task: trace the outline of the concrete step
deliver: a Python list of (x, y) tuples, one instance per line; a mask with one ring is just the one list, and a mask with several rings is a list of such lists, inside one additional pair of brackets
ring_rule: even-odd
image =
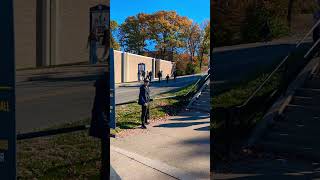
[(287, 116), (293, 114), (299, 117), (304, 117), (305, 115), (320, 116), (320, 107), (309, 106), (305, 106), (289, 104), (284, 111), (285, 116)]
[(210, 110), (210, 107), (209, 106), (207, 107), (203, 107), (195, 105), (192, 105), (189, 109), (197, 110), (203, 112), (208, 112), (209, 114)]
[(320, 98), (320, 89), (303, 88), (302, 88), (300, 88), (296, 90), (295, 95), (296, 96), (311, 97), (319, 96)]
[(208, 103), (198, 103), (196, 102), (191, 105), (199, 108), (207, 109), (210, 108), (210, 104)]
[(199, 100), (202, 101), (210, 101), (210, 96), (200, 96), (197, 101)]
[(267, 152), (270, 151), (278, 153), (284, 153), (289, 154), (293, 156), (298, 156), (305, 159), (310, 160), (314, 162), (320, 162), (320, 148), (317, 148), (305, 146), (299, 146), (296, 144), (288, 144), (280, 142), (273, 142), (265, 141), (258, 144)]
[(281, 142), (285, 144), (295, 144), (298, 146), (299, 146), (318, 147), (320, 150), (320, 144), (318, 140), (319, 139), (314, 137), (319, 137), (320, 133), (316, 131), (312, 133), (306, 132), (297, 131), (291, 132), (287, 131), (284, 129), (285, 130), (277, 131), (273, 131), (269, 133), (265, 136), (262, 138), (266, 141), (275, 142)]
[(320, 118), (316, 118), (318, 119), (309, 119), (297, 120), (289, 119), (286, 121), (277, 122), (272, 128), (270, 131), (273, 132), (285, 132), (292, 133), (297, 132), (297, 133), (301, 132), (305, 133), (318, 134), (320, 135), (320, 133), (318, 133), (320, 125)]
[(304, 85), (305, 88), (320, 89), (320, 79), (314, 79), (310, 80), (307, 80)]
[(294, 105), (309, 106), (315, 106), (313, 107), (319, 106), (320, 108), (320, 98), (319, 96), (313, 97), (308, 97), (298, 96), (294, 96), (291, 102), (289, 103)]

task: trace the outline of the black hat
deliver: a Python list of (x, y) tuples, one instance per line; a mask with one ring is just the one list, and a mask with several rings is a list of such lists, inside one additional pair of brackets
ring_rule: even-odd
[(144, 82), (151, 82), (146, 78), (145, 77)]

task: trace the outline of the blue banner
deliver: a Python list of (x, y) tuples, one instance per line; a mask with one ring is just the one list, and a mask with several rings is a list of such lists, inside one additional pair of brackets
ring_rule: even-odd
[(1, 41), (0, 46), (0, 124), (1, 122), (0, 129), (0, 179), (11, 180), (16, 179), (16, 139), (15, 116), (15, 69), (14, 50), (14, 46), (13, 5), (13, 0), (0, 0), (0, 16), (2, 25), (0, 29), (0, 37)]

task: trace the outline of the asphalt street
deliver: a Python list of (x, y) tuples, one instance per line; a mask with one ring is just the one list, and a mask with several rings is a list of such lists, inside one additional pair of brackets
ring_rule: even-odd
[[(53, 78), (45, 80), (44, 79), (36, 81), (22, 82), (18, 83), (16, 87), (16, 94), (17, 102), (16, 100), (17, 129), (18, 133), (30, 132), (36, 130), (50, 127), (61, 124), (82, 120), (90, 117), (95, 90), (93, 85), (96, 77), (92, 76), (88, 76), (87, 78)], [(171, 81), (168, 85), (164, 82), (158, 83), (152, 83), (151, 87), (152, 95), (153, 95), (178, 89), (194, 82), (199, 76), (195, 76), (193, 77), (186, 77), (180, 78), (175, 82)], [(139, 84), (128, 87), (116, 87), (116, 103), (122, 103), (138, 99)]]

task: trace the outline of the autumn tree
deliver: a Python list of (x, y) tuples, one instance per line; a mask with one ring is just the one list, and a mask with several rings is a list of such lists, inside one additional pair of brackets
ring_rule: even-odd
[(186, 30), (193, 22), (186, 17), (179, 16), (175, 11), (159, 11), (149, 16), (151, 17), (150, 22), (150, 31), (151, 40), (155, 43), (155, 47), (158, 52), (160, 58), (169, 60), (173, 61), (173, 55), (177, 50), (185, 45), (184, 38)]
[(142, 13), (140, 13), (135, 16), (131, 16), (126, 19), (124, 23), (120, 25), (119, 30), (119, 34), (120, 44), (123, 48), (126, 51), (138, 54), (142, 54), (146, 51), (147, 41), (150, 37), (148, 32), (149, 28), (149, 15)]
[(110, 30), (111, 36), (110, 35), (111, 39), (110, 37), (111, 45), (111, 47), (116, 50), (120, 50), (120, 45), (117, 41), (115, 37), (114, 37), (119, 26), (117, 22), (113, 20), (111, 20), (110, 25), (111, 32)]
[(192, 63), (196, 54), (196, 51), (197, 53), (199, 48), (200, 42), (201, 34), (199, 25), (197, 23), (193, 23), (188, 27), (185, 33), (185, 41), (186, 49), (189, 54), (190, 62)]
[(210, 21), (204, 21), (206, 22), (202, 23), (202, 26), (200, 34), (200, 42), (198, 50), (198, 57), (200, 69), (202, 68), (202, 66), (204, 58), (205, 55), (209, 55), (210, 51)]

